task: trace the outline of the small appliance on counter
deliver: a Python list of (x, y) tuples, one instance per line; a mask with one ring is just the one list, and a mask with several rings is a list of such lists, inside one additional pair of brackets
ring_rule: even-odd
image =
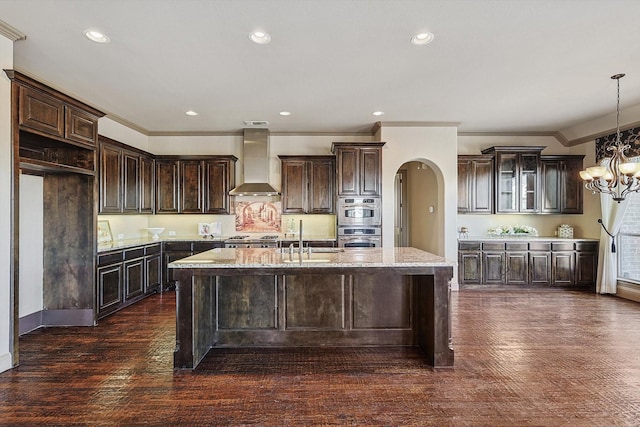
[(209, 223), (198, 223), (198, 234), (205, 238), (217, 236), (220, 236), (221, 232), (221, 222), (213, 222)]
[(573, 227), (567, 224), (563, 224), (558, 227), (558, 229), (557, 234), (559, 238), (569, 238), (569, 239), (573, 238)]

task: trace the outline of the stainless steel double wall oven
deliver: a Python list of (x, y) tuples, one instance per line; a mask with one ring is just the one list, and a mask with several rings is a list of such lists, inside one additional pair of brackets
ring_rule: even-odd
[(337, 239), (339, 247), (377, 247), (381, 246), (381, 197), (351, 196), (349, 197), (339, 197), (337, 205), (338, 212), (337, 217)]

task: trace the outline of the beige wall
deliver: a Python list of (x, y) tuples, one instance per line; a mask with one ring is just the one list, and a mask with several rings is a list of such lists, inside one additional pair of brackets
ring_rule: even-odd
[(435, 237), (438, 233), (442, 219), (442, 211), (438, 203), (439, 197), (437, 179), (434, 171), (426, 164), (419, 162), (411, 162), (402, 167), (407, 170), (407, 198), (405, 202), (408, 210), (408, 237), (409, 245), (435, 254), (440, 249), (436, 246), (438, 241)]

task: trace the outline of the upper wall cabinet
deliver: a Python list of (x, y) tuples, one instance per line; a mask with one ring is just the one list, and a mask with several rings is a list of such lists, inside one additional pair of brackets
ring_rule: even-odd
[(90, 175), (95, 174), (96, 166), (95, 150), (97, 138), (97, 121), (104, 114), (89, 106), (13, 70), (5, 70), (6, 75), (12, 80), (12, 101), (17, 120), (14, 129), (14, 140), (17, 144), (20, 169), (27, 172), (39, 174), (46, 173), (78, 173)]
[(583, 155), (572, 155), (570, 156), (541, 156), (541, 168), (542, 190), (541, 213), (564, 214), (581, 214), (583, 211), (583, 197), (584, 189), (582, 180), (579, 177), (579, 171), (583, 169)]
[(355, 195), (372, 196), (381, 196), (381, 168), (382, 146), (386, 143), (382, 142), (334, 142), (332, 145), (332, 152), (336, 155), (337, 171), (337, 196), (351, 196)]
[(150, 154), (132, 149), (123, 144), (100, 135), (98, 152), (99, 164), (99, 213), (109, 214), (126, 213), (152, 213), (154, 193), (153, 188), (153, 159)]
[(282, 180), (281, 184), (282, 200), (282, 212), (290, 214), (331, 214), (335, 213), (334, 203), (335, 195), (334, 191), (336, 170), (334, 156), (278, 156), (281, 160)]
[(540, 152), (546, 147), (512, 146), (501, 146), (482, 150), (482, 154), (488, 154), (495, 155), (496, 187), (496, 213), (535, 213), (540, 212)]
[(493, 181), (494, 175), (493, 156), (488, 155), (480, 156), (466, 156), (462, 155), (458, 157), (458, 213), (479, 213), (488, 214), (493, 213), (494, 206), (493, 195)]
[(182, 157), (165, 156), (156, 159), (156, 213), (230, 214), (230, 197), (228, 193), (235, 185), (235, 163), (238, 159), (234, 156), (204, 156)]

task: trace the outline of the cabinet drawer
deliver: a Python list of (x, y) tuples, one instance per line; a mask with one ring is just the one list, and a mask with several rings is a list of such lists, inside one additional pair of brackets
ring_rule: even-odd
[(573, 251), (574, 249), (574, 243), (572, 242), (552, 242), (551, 247), (552, 245), (552, 251)]
[(481, 246), (481, 242), (459, 242), (459, 250), (470, 250), (475, 251), (480, 250)]
[(113, 264), (118, 263), (123, 261), (123, 251), (114, 252), (101, 254), (98, 254), (97, 259), (97, 265), (99, 266)]
[(529, 243), (529, 250), (534, 251), (550, 251), (551, 249), (551, 243), (549, 242), (533, 242)]
[(482, 245), (482, 249), (485, 250), (497, 251), (501, 251), (505, 250), (505, 242), (483, 242)]
[(211, 242), (194, 242), (193, 245), (193, 252), (197, 253), (207, 251), (220, 246), (219, 242), (215, 242), (209, 241)]
[(577, 251), (590, 252), (596, 252), (598, 247), (598, 243), (596, 242), (577, 242), (575, 243), (576, 249)]
[(125, 250), (124, 253), (124, 259), (127, 260), (144, 257), (143, 256), (145, 251), (143, 247), (133, 249)]
[(149, 255), (156, 254), (161, 252), (161, 248), (160, 244), (158, 244), (154, 245), (145, 247), (145, 255)]
[(505, 247), (506, 245), (506, 250), (511, 251), (526, 251), (528, 248), (528, 243), (526, 242), (506, 242)]
[(191, 247), (192, 243), (190, 242), (165, 242), (164, 245), (164, 250), (167, 251), (191, 251)]

